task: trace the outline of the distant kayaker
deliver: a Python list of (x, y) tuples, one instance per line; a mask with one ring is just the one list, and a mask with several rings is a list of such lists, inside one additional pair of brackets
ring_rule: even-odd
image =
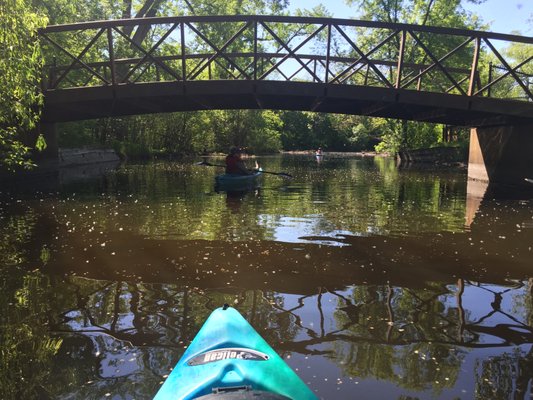
[(236, 146), (232, 146), (225, 160), (226, 168), (226, 174), (232, 174), (249, 175), (254, 173), (254, 171), (247, 168), (242, 158), (242, 149)]

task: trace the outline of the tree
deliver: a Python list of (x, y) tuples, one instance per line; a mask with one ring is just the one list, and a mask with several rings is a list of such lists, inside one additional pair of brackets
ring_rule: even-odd
[[(226, 151), (229, 145), (237, 143), (260, 152), (280, 150), (281, 145), (279, 137), (281, 126), (278, 115), (274, 113), (237, 110), (217, 111), (140, 116), (76, 123), (60, 126), (59, 131), (60, 145), (76, 146), (76, 141), (81, 145), (89, 144), (91, 140), (102, 145), (116, 144), (118, 148), (126, 150), (143, 150), (143, 154), (150, 152), (191, 153), (207, 150)], [(139, 18), (149, 16), (190, 15), (257, 14), (280, 13), (288, 6), (286, 0), (212, 1), (207, 3), (197, 0), (123, 0), (117, 4), (103, 1), (83, 0), (71, 5), (62, 0), (35, 0), (35, 6), (51, 14), (51, 23), (64, 23), (82, 20), (117, 18)], [(166, 32), (164, 27), (156, 27), (140, 32), (141, 27), (122, 27), (122, 31), (130, 40), (118, 35), (114, 37), (115, 57), (124, 59), (144, 56), (137, 46), (147, 50)], [(221, 23), (206, 24), (196, 23), (195, 28), (213, 44), (220, 47), (235, 33), (235, 24)], [(54, 40), (74, 54), (79, 54), (85, 44), (97, 33), (93, 29), (78, 33), (76, 37), (59, 34), (54, 35)], [(219, 58), (218, 63), (211, 63), (210, 67), (199, 71), (198, 79), (207, 79), (209, 73), (215, 78), (227, 79), (237, 70), (235, 64), (239, 64), (241, 68), (247, 68), (238, 60), (234, 60), (234, 65)], [(99, 61), (105, 50), (106, 40), (96, 43), (84, 56), (85, 62)], [(212, 50), (205, 40), (191, 34), (192, 40), (187, 45), (187, 51), (192, 53)], [(142, 79), (153, 81), (167, 78), (164, 71), (152, 65), (142, 72)], [(236, 39), (227, 51), (252, 52), (251, 37)], [(178, 41), (170, 41), (157, 49), (159, 56), (177, 54), (181, 45)], [(74, 69), (69, 76), (70, 81), (86, 81), (94, 78), (84, 69)], [(48, 56), (48, 62), (55, 62), (59, 65), (69, 65), (72, 61), (66, 54), (54, 52), (54, 59)], [(121, 79), (131, 72), (129, 65), (117, 65), (116, 75)], [(198, 66), (196, 60), (187, 61), (187, 70), (191, 71)], [(87, 40), (80, 39), (80, 35), (87, 35)], [(252, 29), (244, 33), (252, 36)], [(129, 78), (138, 77), (133, 73)]]
[[(359, 17), (363, 19), (393, 23), (405, 23), (426, 26), (436, 26), (469, 29), (479, 29), (483, 28), (481, 21), (476, 15), (464, 9), (463, 4), (467, 2), (478, 4), (482, 3), (486, 0), (346, 0), (347, 4), (360, 9)], [(395, 152), (402, 148), (410, 148), (427, 147), (440, 141), (442, 126), (436, 125), (419, 123), (415, 124), (402, 121), (390, 121), (387, 125), (388, 130), (382, 133), (383, 140), (377, 150), (382, 151)], [(420, 37), (437, 57), (447, 53), (459, 45), (462, 39), (448, 36), (434, 34), (428, 35), (420, 34)], [(405, 62), (418, 65), (424, 65), (431, 61), (425, 51), (414, 45), (406, 46)], [(390, 32), (383, 30), (377, 30), (363, 36), (361, 47), (366, 48), (373, 47), (384, 39)], [(467, 69), (471, 67), (472, 59), (471, 51), (459, 52), (448, 60), (454, 67)], [(380, 49), (379, 56), (386, 60), (396, 60), (399, 47), (398, 38), (396, 42), (391, 41)], [(425, 91), (449, 85), (446, 76), (431, 76), (431, 80), (425, 79)], [(390, 69), (388, 79), (393, 82), (395, 70)], [(411, 132), (421, 129), (426, 133), (417, 136)], [(434, 138), (428, 142), (427, 138)]]
[(465, 10), (462, 6), (463, 3), (467, 3), (481, 4), (487, 0), (346, 0), (346, 3), (360, 9), (360, 18), (393, 23), (407, 23), (420, 25), (456, 27), (469, 27), (480, 26), (479, 19), (476, 15)]
[[(530, 59), (533, 55), (533, 46), (522, 43), (514, 43), (507, 47), (503, 52), (508, 62), (512, 65), (518, 64), (523, 60)], [(495, 89), (505, 94), (509, 97), (515, 99), (522, 99), (527, 98), (527, 95), (523, 88), (512, 78), (503, 80), (501, 84), (497, 87)], [(532, 90), (533, 76), (533, 66), (531, 62), (525, 64), (516, 71), (519, 78), (523, 81), (525, 85), (530, 91)], [(498, 70), (496, 66), (493, 70), (494, 70), (493, 80), (497, 77), (495, 75), (501, 74), (507, 70)], [(494, 60), (494, 65), (500, 65), (499, 60)]]
[(281, 136), (281, 139), (284, 149), (289, 150), (295, 150), (306, 149), (306, 147), (302, 147), (302, 144), (309, 143), (310, 145), (308, 149), (312, 148), (310, 134), (308, 127), (309, 125), (308, 113), (296, 112), (283, 112), (281, 116), (283, 124), (283, 128)]
[[(38, 91), (42, 61), (37, 35), (37, 29), (46, 24), (47, 18), (32, 11), (30, 6), (26, 0), (1, 0), (0, 5), (0, 165), (12, 170), (19, 166), (28, 167), (32, 165), (27, 156), (30, 148), (22, 143), (20, 139), (20, 133), (34, 129), (38, 121), (42, 99), (42, 94)], [(42, 143), (42, 138), (36, 143), (36, 147), (40, 147)]]

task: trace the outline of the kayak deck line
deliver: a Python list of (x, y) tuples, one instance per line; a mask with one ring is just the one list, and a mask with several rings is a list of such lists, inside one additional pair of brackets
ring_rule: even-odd
[(212, 312), (155, 396), (153, 400), (187, 400), (191, 399), (212, 400), (243, 400), (248, 399), (265, 400), (317, 400), (316, 396), (298, 376), (246, 320), (237, 310), (226, 305)]

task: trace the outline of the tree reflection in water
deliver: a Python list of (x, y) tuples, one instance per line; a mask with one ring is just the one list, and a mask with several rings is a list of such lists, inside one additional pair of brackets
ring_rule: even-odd
[[(268, 168), (307, 176), (290, 184), (266, 179), (260, 195), (243, 194), (235, 208), (227, 196), (212, 192), (213, 176), (176, 165), (133, 167), (95, 183), (93, 188), (76, 186), (73, 191), (20, 201), (0, 199), (0, 308), (2, 359), (0, 367), (0, 390), (6, 398), (151, 398), (213, 308), (225, 303), (233, 304), (321, 397), (328, 399), (369, 398), (523, 398), (531, 389), (533, 339), (531, 261), (531, 205), (527, 202), (484, 202), (469, 227), (464, 228), (464, 183), (459, 178), (398, 171), (385, 161), (332, 164), (325, 159), (318, 170), (274, 158)], [(292, 241), (277, 234), (285, 229), (300, 232)]]
[[(457, 385), (469, 353), (482, 349), (502, 349), (511, 344), (532, 343), (530, 328), (511, 316), (522, 328), (519, 343), (503, 328), (502, 318), (509, 317), (501, 303), (522, 301), (529, 296), (529, 288), (521, 284), (495, 291), (478, 283), (459, 280), (457, 285), (428, 284), (423, 288), (409, 288), (386, 285), (363, 285), (333, 291), (320, 286), (315, 294), (301, 295), (276, 293), (259, 290), (243, 290), (236, 287), (221, 291), (212, 288), (186, 287), (171, 284), (110, 282), (72, 276), (63, 281), (52, 283), (52, 291), (62, 293), (62, 312), (54, 315), (52, 310), (48, 310), (51, 337), (61, 337), (63, 342), (55, 360), (50, 360), (50, 372), (43, 385), (53, 398), (65, 396), (97, 398), (112, 393), (121, 397), (150, 397), (178, 359), (211, 310), (224, 302), (232, 302), (275, 349), (279, 352), (313, 384), (313, 375), (306, 376), (306, 361), (296, 361), (289, 355), (303, 355), (307, 357), (323, 357), (335, 363), (345, 378), (352, 377), (360, 381), (377, 379), (395, 385), (398, 397), (403, 389), (409, 393), (426, 392), (438, 397)], [(477, 395), (498, 396), (523, 393), (528, 388), (531, 370), (531, 349), (526, 355), (516, 346), (514, 351), (479, 361), (475, 356), (476, 389)], [(465, 303), (479, 289), (488, 293), (486, 310), (464, 307), (457, 299)], [(500, 313), (497, 323), (486, 323)]]

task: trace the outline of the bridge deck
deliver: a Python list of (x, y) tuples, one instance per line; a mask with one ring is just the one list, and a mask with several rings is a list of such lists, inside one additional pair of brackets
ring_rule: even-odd
[(261, 109), (309, 111), (374, 116), (465, 126), (484, 126), (514, 124), (533, 121), (533, 102), (504, 101), (500, 99), (477, 97), (468, 97), (446, 94), (364, 86), (324, 84), (302, 82), (250, 81), (231, 81), (160, 82), (98, 87), (51, 90), (46, 93), (43, 119), (48, 122), (59, 122), (128, 115), (215, 109)]

